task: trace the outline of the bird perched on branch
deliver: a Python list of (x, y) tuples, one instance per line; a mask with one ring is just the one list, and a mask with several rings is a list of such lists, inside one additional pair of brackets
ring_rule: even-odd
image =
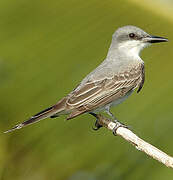
[[(36, 114), (26, 121), (15, 126), (11, 129), (5, 132), (9, 132), (14, 130), (19, 129), (28, 125), (49, 117), (54, 118), (63, 115), (68, 115), (67, 118), (68, 120), (80, 115), (84, 113), (89, 113), (97, 117), (96, 113), (103, 111), (107, 112), (110, 116), (114, 118), (114, 121), (118, 121), (110, 111), (110, 108), (119, 104), (132, 94), (132, 93), (136, 88), (139, 93), (143, 86), (145, 77), (144, 64), (143, 60), (141, 59), (139, 55), (142, 49), (154, 43), (163, 42), (169, 41), (165, 38), (150, 35), (141, 29), (137, 27), (129, 25), (120, 28), (116, 30), (112, 37), (112, 42), (108, 51), (107, 57), (105, 59), (98, 67), (85, 77), (77, 87), (70, 93), (59, 101), (54, 105)], [(119, 123), (120, 127), (124, 124)]]

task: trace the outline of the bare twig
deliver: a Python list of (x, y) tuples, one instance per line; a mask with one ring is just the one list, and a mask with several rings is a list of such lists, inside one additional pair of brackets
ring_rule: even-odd
[[(116, 135), (118, 135), (125, 139), (125, 140), (129, 142), (137, 148), (135, 149), (137, 149), (144, 152), (148, 155), (154, 159), (155, 159), (162, 163), (168, 167), (169, 167), (173, 168), (173, 157), (170, 156), (160, 150), (152, 145), (146, 142), (140, 138), (130, 130), (128, 128), (124, 127), (118, 127), (116, 131)], [(116, 122), (113, 122), (109, 119), (101, 115), (97, 115), (97, 119), (98, 119), (97, 123), (106, 128), (114, 132), (114, 128), (116, 127)]]

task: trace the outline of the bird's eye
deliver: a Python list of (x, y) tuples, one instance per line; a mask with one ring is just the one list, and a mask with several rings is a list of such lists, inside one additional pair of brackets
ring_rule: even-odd
[(135, 34), (134, 33), (130, 33), (129, 36), (130, 38), (134, 38), (135, 36)]

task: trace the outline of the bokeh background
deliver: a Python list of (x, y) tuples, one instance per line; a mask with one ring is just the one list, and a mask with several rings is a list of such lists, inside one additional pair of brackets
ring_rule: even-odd
[[(138, 94), (134, 93), (126, 102), (113, 109), (118, 119), (127, 124), (141, 137), (168, 153), (173, 155), (173, 61), (173, 4), (172, 0), (142, 0), (108, 0), (104, 1), (96, 0), (85, 1), (81, 0), (54, 0), (50, 1), (42, 0), (0, 0), (0, 131), (2, 132), (10, 128), (14, 125), (25, 120), (32, 115), (55, 103), (69, 92), (92, 70), (105, 58), (113, 33), (118, 27), (131, 24), (142, 28), (149, 33), (169, 38), (169, 43), (156, 44), (144, 50), (141, 55), (145, 62), (146, 70), (146, 80), (142, 91)], [(104, 128), (97, 132), (92, 130), (95, 119), (87, 114), (67, 122), (64, 117), (54, 119), (48, 119), (9, 134), (0, 133), (0, 179), (5, 180), (97, 180), (152, 180), (173, 179), (173, 171), (169, 169), (138, 151), (128, 143), (119, 137), (115, 137)]]

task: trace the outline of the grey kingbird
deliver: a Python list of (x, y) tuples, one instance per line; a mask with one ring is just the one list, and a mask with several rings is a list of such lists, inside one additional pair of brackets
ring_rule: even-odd
[(86, 76), (76, 88), (70, 93), (66, 96), (60, 100), (54, 105), (36, 114), (26, 121), (17, 125), (10, 130), (5, 132), (9, 132), (23, 127), (49, 117), (53, 118), (62, 115), (68, 115), (66, 119), (71, 119), (84, 113), (89, 113), (93, 115), (98, 112), (103, 111), (107, 112), (107, 113), (112, 116), (114, 115), (110, 112), (110, 108), (122, 102), (137, 88), (139, 93), (143, 86), (145, 77), (144, 64), (143, 60), (141, 59), (139, 55), (142, 49), (148, 46), (153, 43), (164, 42), (169, 41), (165, 38), (151, 35), (147, 33), (141, 29), (137, 27), (129, 25), (122, 27), (115, 31), (112, 37), (112, 42), (109, 49), (107, 56), (103, 62), (94, 70)]

